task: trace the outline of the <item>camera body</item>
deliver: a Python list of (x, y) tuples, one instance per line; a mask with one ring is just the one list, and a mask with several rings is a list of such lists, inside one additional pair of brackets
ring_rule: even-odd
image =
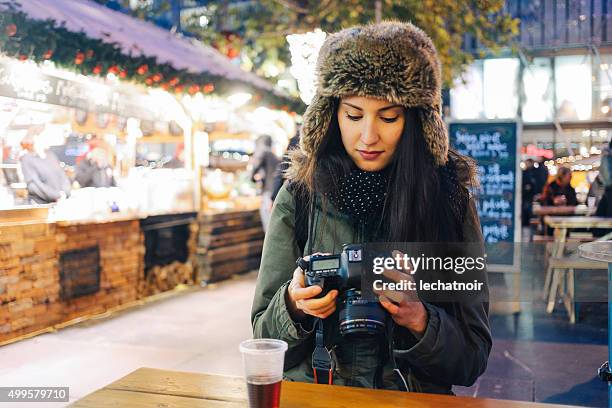
[(341, 254), (329, 255), (312, 255), (308, 262), (298, 263), (305, 271), (305, 286), (320, 286), (322, 290), (318, 297), (323, 297), (332, 290), (336, 289), (339, 293), (338, 301), (340, 301), (339, 314), (340, 334), (345, 335), (361, 334), (370, 335), (384, 334), (385, 328), (386, 313), (379, 303), (363, 299), (361, 295), (361, 285), (363, 265), (363, 246), (359, 244), (348, 244), (343, 246)]

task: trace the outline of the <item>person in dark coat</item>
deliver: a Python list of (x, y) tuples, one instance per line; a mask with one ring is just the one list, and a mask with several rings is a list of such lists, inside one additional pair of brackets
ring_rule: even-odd
[(277, 168), (272, 190), (272, 201), (274, 201), (280, 189), (286, 180), (286, 172), (289, 167), (290, 163), (289, 152), (294, 149), (299, 147), (299, 128), (293, 137), (289, 141), (288, 146), (282, 159)]
[(537, 162), (537, 166), (534, 165), (534, 170), (533, 172), (535, 176), (536, 182), (535, 186), (536, 198), (537, 199), (537, 195), (541, 194), (544, 188), (548, 181), (549, 172), (545, 164), (545, 160), (546, 159), (542, 158)]
[(601, 174), (598, 174), (591, 184), (591, 185), (587, 194), (587, 203), (591, 198), (594, 202), (594, 206), (597, 207), (605, 191), (605, 185), (602, 179)]
[(46, 204), (55, 202), (63, 198), (70, 196), (71, 190), (71, 184), (69, 179), (54, 153), (46, 149), (41, 139), (40, 131), (44, 130), (40, 127), (33, 127), (28, 130), (28, 133), (21, 142), (21, 145), (24, 150), (20, 159), (21, 170), (28, 190), (29, 199), (35, 203), (40, 204)]
[(102, 148), (95, 148), (86, 155), (76, 166), (75, 175), (76, 180), (82, 188), (89, 187), (101, 188), (104, 187), (112, 187), (116, 186), (115, 180), (113, 174), (112, 168), (109, 164), (107, 152)]
[[(484, 290), (466, 302), (438, 302), (425, 300), (405, 291), (375, 292), (380, 302), (375, 304), (387, 318), (386, 334), (357, 336), (341, 335), (338, 328), (344, 293), (334, 288), (319, 298), (320, 286), (306, 286), (304, 269), (296, 266), (296, 258), (318, 253), (338, 253), (343, 244), (377, 242), (441, 242), (446, 249), (449, 242), (467, 243), (484, 248), (483, 238), (475, 201), (468, 191), (475, 186), (475, 165), (471, 160), (450, 149), (448, 135), (440, 113), (441, 89), (440, 63), (431, 39), (420, 29), (409, 23), (385, 22), (346, 29), (327, 37), (318, 57), (317, 91), (304, 116), (299, 149), (290, 151), (289, 184), (285, 183), (277, 195), (265, 240), (251, 315), (254, 338), (276, 338), (288, 343), (284, 366), (284, 378), (291, 381), (314, 382), (313, 352), (317, 350), (334, 362), (330, 371), (333, 384), (417, 392), (452, 394), (452, 385), (471, 386), (485, 370), (492, 343), (488, 314), (488, 292), (485, 273), (477, 277), (484, 283)], [(406, 274), (398, 272), (392, 280), (400, 281)], [(314, 333), (321, 325), (327, 336)], [(316, 349), (317, 337), (326, 344)], [(299, 231), (306, 230), (305, 241)]]
[(539, 194), (541, 190), (538, 189), (538, 176), (532, 159), (527, 159), (525, 162), (525, 169), (522, 176), (522, 225), (527, 226), (529, 225), (532, 214), (533, 203), (535, 196)]
[(277, 168), (279, 163), (279, 158), (271, 151), (272, 143), (272, 138), (268, 135), (262, 135), (257, 139), (256, 144), (255, 151), (251, 160), (251, 179), (255, 182), (261, 182), (262, 200), (260, 210), (260, 215), (264, 231), (266, 231), (269, 220), (273, 202), (271, 197)]
[[(608, 147), (602, 154), (599, 176), (604, 187), (604, 192), (597, 206), (595, 216), (608, 217), (612, 217), (612, 142), (611, 140)], [(601, 237), (611, 232), (612, 232), (612, 229), (605, 229), (601, 228), (599, 229), (594, 229), (592, 234), (596, 237)]]
[(554, 180), (547, 185), (546, 186), (542, 194), (541, 201), (543, 205), (554, 206), (574, 206), (578, 204), (575, 189), (570, 185), (572, 174), (571, 169), (564, 167), (560, 167)]

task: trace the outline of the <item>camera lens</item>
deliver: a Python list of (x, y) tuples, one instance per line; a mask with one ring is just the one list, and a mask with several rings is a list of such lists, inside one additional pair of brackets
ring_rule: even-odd
[(340, 335), (374, 335), (384, 333), (385, 327), (385, 313), (381, 306), (376, 302), (363, 300), (359, 291), (355, 289), (349, 289), (343, 295), (339, 313)]

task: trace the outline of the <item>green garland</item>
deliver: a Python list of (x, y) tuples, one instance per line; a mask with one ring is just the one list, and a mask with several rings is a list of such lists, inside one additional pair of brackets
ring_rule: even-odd
[(206, 94), (226, 95), (236, 90), (236, 83), (240, 83), (240, 89), (254, 95), (252, 102), (275, 109), (301, 112), (305, 109), (301, 101), (288, 97), (284, 97), (259, 89), (248, 83), (232, 80), (204, 72), (195, 74), (182, 69), (177, 69), (167, 63), (159, 63), (155, 57), (126, 55), (116, 43), (106, 43), (101, 40), (89, 38), (82, 32), (75, 33), (67, 30), (64, 24), (59, 25), (53, 20), (33, 20), (10, 4), (0, 17), (0, 52), (4, 55), (22, 60), (28, 59), (39, 63), (48, 60), (53, 61), (55, 65), (84, 75), (104, 76), (108, 73), (113, 73), (123, 80), (151, 87), (159, 87), (178, 94), (186, 93), (193, 94), (201, 91)]

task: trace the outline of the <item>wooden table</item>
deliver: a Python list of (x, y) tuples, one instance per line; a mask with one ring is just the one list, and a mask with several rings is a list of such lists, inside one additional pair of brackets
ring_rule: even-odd
[[(579, 248), (580, 255), (588, 259), (599, 261), (604, 261), (608, 263), (608, 343), (609, 347), (608, 354), (608, 363), (612, 361), (612, 241), (600, 241), (598, 242), (593, 242), (581, 245)], [(612, 383), (608, 383), (609, 406), (612, 406)], [(608, 373), (610, 370), (608, 365), (608, 367)]]
[(554, 234), (556, 246), (552, 256), (558, 256), (562, 255), (565, 248), (565, 244), (567, 239), (567, 234), (568, 230), (573, 229), (600, 228), (612, 228), (612, 217), (573, 216), (547, 216), (543, 219), (546, 224), (554, 229)]
[(542, 226), (542, 232), (544, 236), (548, 236), (547, 230), (545, 226), (544, 217), (547, 216), (567, 216), (592, 215), (596, 211), (596, 207), (587, 207), (586, 205), (566, 206), (549, 206), (533, 205), (533, 215), (537, 216), (539, 224)]
[(588, 215), (593, 213), (597, 210), (594, 207), (590, 208), (584, 205), (579, 205), (575, 206), (533, 206), (533, 214), (537, 216), (545, 216), (576, 215)]
[[(196, 407), (229, 408), (247, 406), (246, 386), (243, 378), (205, 374), (171, 371), (148, 368), (140, 368), (119, 380), (75, 402), (70, 406), (83, 408), (130, 407), (172, 407), (183, 408)], [(405, 407), (428, 408), (466, 407), (475, 408), (551, 408), (563, 406), (527, 402), (472, 398), (378, 390), (348, 387), (310, 384), (284, 381), (282, 385), (281, 408), (350, 407), (365, 407), (390, 408)]]
[[(551, 258), (561, 259), (564, 255), (568, 231), (572, 229), (601, 228), (612, 228), (612, 217), (569, 216), (547, 216), (543, 218), (546, 224), (554, 229), (554, 236), (555, 240), (551, 256)], [(557, 292), (561, 289), (565, 307), (572, 323), (575, 323), (575, 314), (573, 297), (574, 295), (572, 289), (566, 292), (564, 283), (565, 270), (553, 269), (549, 266), (545, 282), (545, 290), (548, 294), (548, 299), (547, 312), (552, 314), (556, 301)], [(573, 281), (573, 268), (569, 278)], [(590, 267), (597, 268), (597, 263), (593, 263)], [(573, 287), (573, 283), (569, 287)], [(550, 282), (550, 287), (547, 286)]]

